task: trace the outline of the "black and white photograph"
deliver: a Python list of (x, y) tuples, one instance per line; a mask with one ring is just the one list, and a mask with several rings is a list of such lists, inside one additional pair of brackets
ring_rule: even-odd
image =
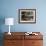
[(19, 23), (36, 23), (36, 9), (19, 9)]

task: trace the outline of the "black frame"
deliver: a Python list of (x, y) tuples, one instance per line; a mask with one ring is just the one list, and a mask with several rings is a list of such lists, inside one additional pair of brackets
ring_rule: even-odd
[[(18, 21), (19, 23), (36, 23), (36, 9), (19, 9), (19, 11), (18, 11)], [(26, 13), (25, 21), (24, 19), (22, 20), (22, 15), (25, 16)], [(29, 16), (27, 17), (27, 14), (30, 15), (30, 17)], [(32, 21), (31, 21), (31, 18), (32, 18)], [(31, 15), (30, 15), (31, 14)], [(29, 18), (30, 18), (30, 19)], [(30, 20), (30, 21), (29, 21)]]

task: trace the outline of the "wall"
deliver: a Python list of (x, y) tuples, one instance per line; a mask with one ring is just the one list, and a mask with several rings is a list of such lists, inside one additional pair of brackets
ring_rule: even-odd
[[(45, 4), (46, 6), (46, 1), (44, 0), (34, 0), (36, 1), (32, 0), (1, 0), (1, 10), (0, 8), (1, 12), (0, 16), (5, 17), (5, 18), (8, 17), (13, 17), (15, 19), (15, 23), (14, 26), (11, 27), (11, 31), (36, 31), (45, 32), (46, 30), (46, 20), (45, 22), (46, 18), (46, 8)], [(22, 7), (23, 9), (26, 8), (34, 9), (32, 8), (36, 9), (36, 17), (37, 21), (36, 19), (36, 24), (19, 24), (18, 21), (18, 9), (21, 9)], [(8, 27), (6, 25), (2, 25), (2, 29), (1, 27), (2, 32), (8, 31)]]

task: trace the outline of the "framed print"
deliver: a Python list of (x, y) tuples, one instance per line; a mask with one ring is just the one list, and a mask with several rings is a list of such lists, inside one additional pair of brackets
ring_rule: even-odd
[(19, 23), (36, 23), (36, 9), (19, 9)]

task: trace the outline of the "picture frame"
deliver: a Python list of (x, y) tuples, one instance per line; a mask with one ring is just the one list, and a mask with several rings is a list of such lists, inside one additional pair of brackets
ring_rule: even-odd
[(36, 23), (36, 9), (19, 9), (19, 21), (17, 22), (22, 23)]

